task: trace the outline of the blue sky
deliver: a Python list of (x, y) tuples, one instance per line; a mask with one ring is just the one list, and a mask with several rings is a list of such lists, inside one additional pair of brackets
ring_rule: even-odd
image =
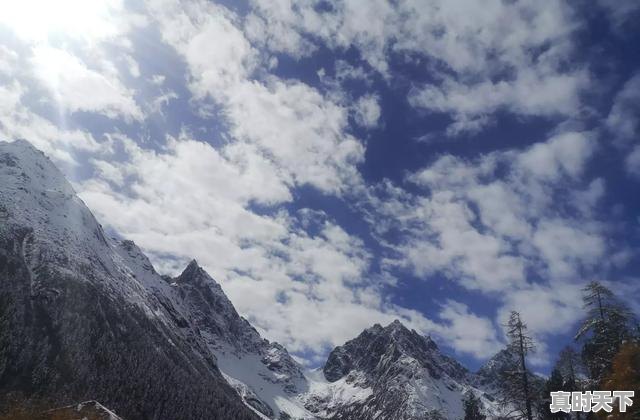
[(519, 310), (539, 344), (531, 360), (535, 370), (547, 371), (559, 348), (569, 343), (581, 315), (580, 289), (588, 280), (603, 280), (638, 309), (640, 293), (639, 267), (640, 93), (639, 7), (632, 2), (601, 0), (593, 2), (472, 0), (334, 1), (183, 1), (31, 0), (0, 6), (0, 137), (7, 140), (25, 138), (41, 148), (64, 170), (82, 198), (112, 235), (134, 239), (151, 257), (160, 272), (177, 273), (194, 257), (219, 281), (236, 306), (267, 338), (281, 342), (308, 364), (319, 364), (328, 351), (376, 322), (385, 324), (396, 318), (434, 338), (448, 351), (474, 369), (505, 344), (501, 325), (511, 309)]

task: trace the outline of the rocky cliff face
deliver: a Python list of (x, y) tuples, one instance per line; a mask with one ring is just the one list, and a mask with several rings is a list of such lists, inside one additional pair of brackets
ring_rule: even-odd
[[(172, 290), (167, 300), (176, 304), (187, 318), (176, 321), (186, 329), (192, 328), (196, 335), (204, 340), (208, 349), (216, 358), (217, 365), (225, 377), (247, 404), (259, 413), (267, 417), (276, 417), (280, 415), (280, 406), (295, 405), (295, 397), (306, 390), (306, 382), (301, 367), (289, 354), (285, 348), (262, 338), (249, 322), (240, 316), (219, 285), (193, 260), (179, 277), (169, 280)], [(301, 407), (289, 407), (290, 412), (299, 412)], [(160, 294), (159, 299), (164, 299), (168, 296)]]
[(475, 385), (477, 381), (476, 376), (454, 360), (442, 354), (433, 340), (403, 326), (398, 320), (385, 327), (375, 325), (361, 333), (358, 337), (335, 349), (330, 355), (323, 369), (326, 379), (332, 382), (343, 380), (347, 383), (370, 391), (370, 395), (361, 401), (336, 407), (329, 414), (332, 419), (349, 419), (390, 418), (404, 420), (439, 418), (463, 418), (462, 399), (465, 393), (472, 392), (479, 396), (491, 412), (492, 406), (491, 397)]

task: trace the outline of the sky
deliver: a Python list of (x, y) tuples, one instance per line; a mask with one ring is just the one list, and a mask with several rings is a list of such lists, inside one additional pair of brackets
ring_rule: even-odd
[(26, 139), (49, 155), (73, 183), (75, 190), (113, 237), (132, 239), (150, 256), (159, 272), (175, 275), (194, 257), (221, 285), (236, 307), (267, 339), (278, 341), (310, 367), (321, 364), (329, 351), (375, 323), (387, 324), (396, 318), (424, 334), (431, 334), (444, 350), (474, 370), (505, 345), (503, 325), (511, 310), (518, 310), (538, 344), (529, 360), (534, 370), (547, 373), (561, 347), (569, 344), (584, 313), (580, 296), (585, 282), (597, 280), (607, 284), (640, 314), (640, 27), (640, 3), (621, 0), (568, 1), (504, 0), (247, 0), (243, 1), (117, 0), (27, 0), (0, 3), (0, 140)]

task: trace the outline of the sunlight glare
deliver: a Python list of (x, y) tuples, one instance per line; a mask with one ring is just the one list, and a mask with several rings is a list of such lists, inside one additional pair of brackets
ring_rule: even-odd
[(74, 38), (82, 38), (89, 41), (117, 34), (117, 27), (111, 18), (111, 12), (120, 9), (122, 5), (121, 0), (6, 0), (0, 2), (0, 24), (8, 27), (21, 38), (32, 41), (44, 41), (51, 36), (57, 35)]

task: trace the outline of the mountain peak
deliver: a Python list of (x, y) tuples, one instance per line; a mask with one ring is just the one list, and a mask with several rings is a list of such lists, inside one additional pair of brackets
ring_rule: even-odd
[(403, 324), (400, 320), (396, 319), (385, 327), (384, 326), (383, 331), (394, 336), (398, 335), (402, 336), (407, 335), (413, 335), (411, 334), (420, 335), (416, 331), (408, 328)]
[(32, 151), (39, 154), (43, 154), (43, 152), (36, 148), (33, 144), (28, 141), (24, 139), (17, 139), (15, 140), (10, 142), (4, 141), (0, 141), (0, 145), (11, 145), (11, 147), (15, 148), (19, 148)]
[(428, 348), (432, 350), (438, 350), (436, 343), (427, 335), (423, 335), (412, 329), (410, 329), (399, 320), (395, 318), (395, 320), (383, 328), (378, 324), (374, 325), (373, 330), (379, 332), (379, 333), (388, 335), (393, 342), (402, 347), (402, 343), (407, 340), (421, 342)]
[(192, 259), (182, 272), (176, 279), (177, 284), (190, 282), (195, 283), (200, 283), (205, 276), (209, 277), (205, 270), (199, 265), (196, 259)]
[[(363, 403), (354, 407), (348, 407), (336, 418), (370, 418), (368, 413), (379, 412), (379, 418), (413, 419), (422, 418), (430, 410), (436, 410), (445, 418), (460, 418), (463, 412), (462, 403), (462, 394), (481, 381), (458, 362), (442, 353), (432, 339), (406, 327), (400, 320), (395, 320), (384, 327), (376, 324), (362, 332), (359, 336), (336, 348), (331, 353), (322, 371), (329, 382), (339, 384), (345, 383), (363, 389), (370, 389), (372, 396)], [(360, 413), (359, 417), (353, 413)]]
[(400, 320), (396, 319), (395, 320), (386, 326), (385, 329), (390, 330), (401, 330), (403, 329), (408, 331), (408, 329), (406, 327)]
[(55, 193), (61, 193), (65, 195), (75, 195), (75, 192), (62, 173), (44, 153), (25, 140), (19, 140), (11, 142), (0, 142), (0, 179), (5, 189), (14, 189), (24, 192), (28, 191), (48, 194)]
[[(58, 170), (55, 166), (44, 153), (29, 142), (25, 140), (21, 139), (9, 142), (0, 141), (0, 151), (5, 159), (10, 155), (22, 161), (28, 160), (35, 161), (47, 161), (53, 170), (58, 171)], [(13, 166), (10, 161), (5, 161), (2, 163), (8, 163), (8, 166)]]
[(434, 377), (438, 375), (438, 364), (451, 364), (456, 375), (466, 370), (462, 366), (455, 364), (445, 356), (441, 354), (436, 344), (430, 337), (421, 335), (414, 330), (409, 330), (400, 320), (396, 320), (384, 327), (376, 324), (362, 332), (359, 336), (336, 348), (331, 353), (323, 369), (326, 379), (332, 382), (343, 377), (353, 370), (361, 371), (372, 377), (379, 376), (379, 371), (387, 365), (395, 363), (401, 359), (408, 360), (413, 360), (422, 367), (430, 367)]
[(410, 334), (412, 331), (407, 328), (400, 320), (396, 319), (384, 327), (381, 324), (377, 323), (370, 327), (364, 330), (363, 333), (376, 334), (374, 335), (385, 334), (394, 334), (401, 333)]

